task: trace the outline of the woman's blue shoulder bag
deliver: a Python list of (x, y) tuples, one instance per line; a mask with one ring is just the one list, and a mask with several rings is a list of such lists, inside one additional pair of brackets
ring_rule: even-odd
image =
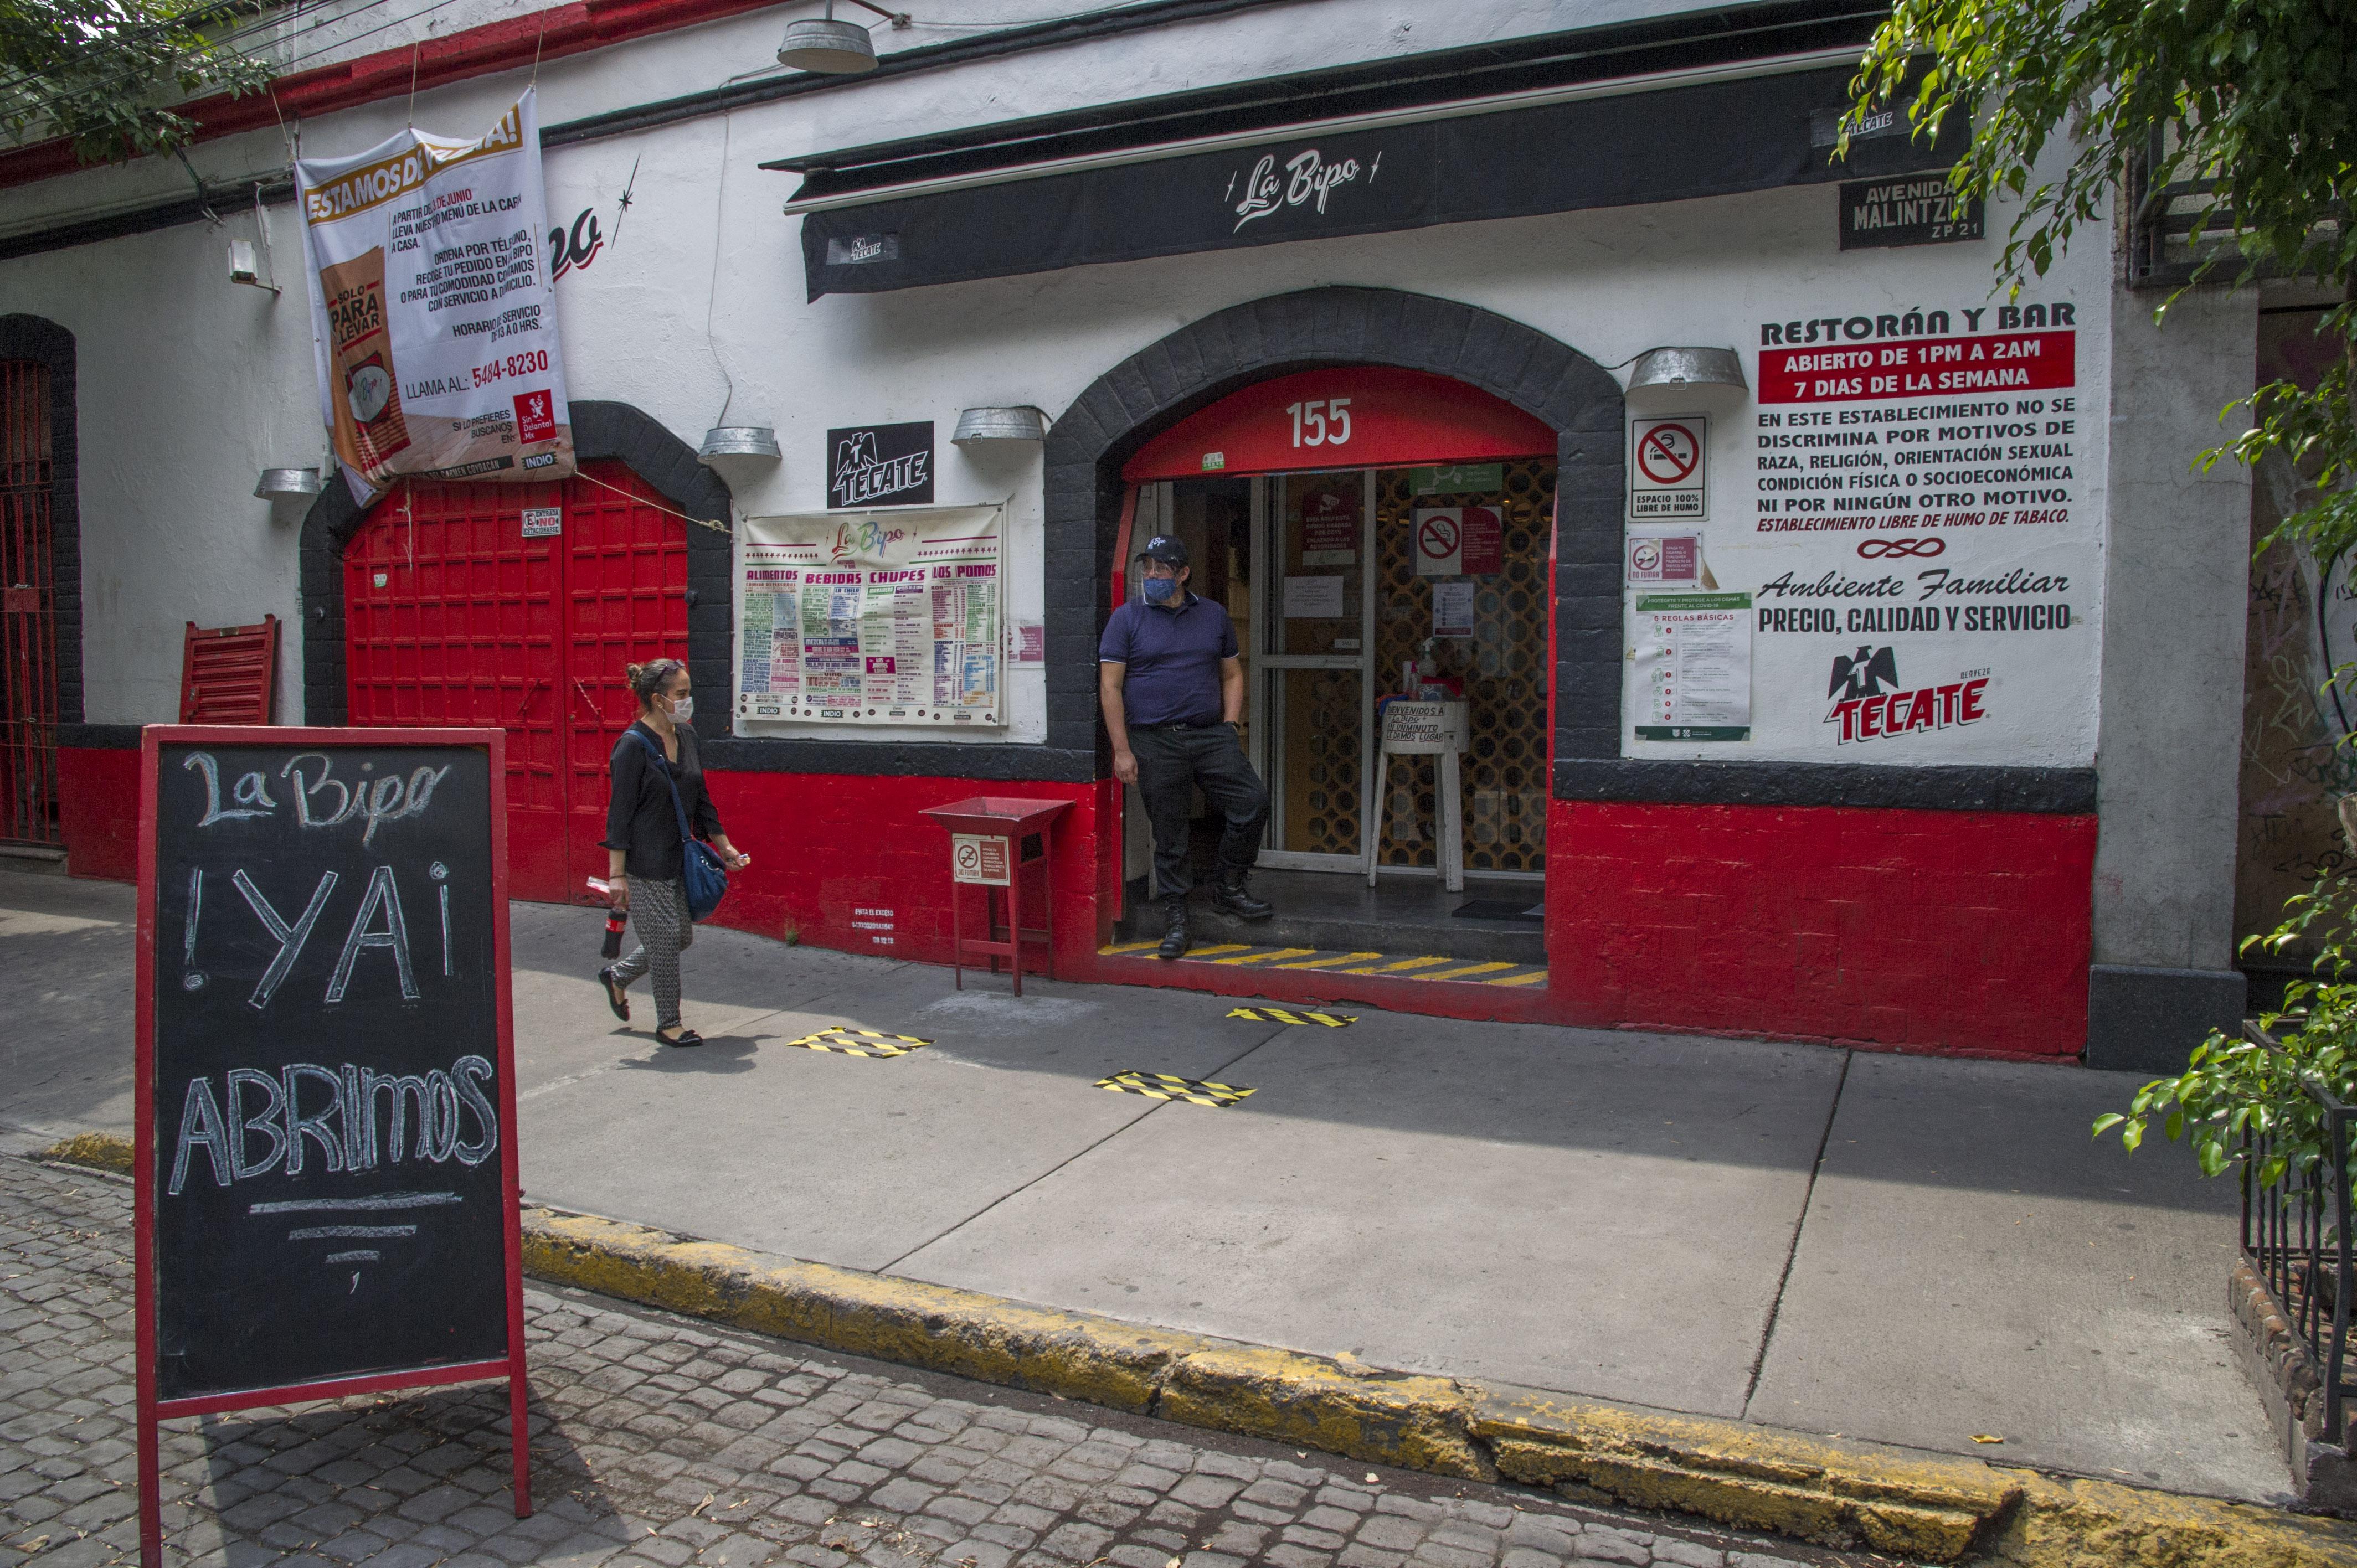
[(712, 914), (727, 892), (728, 875), (717, 854), (694, 835), (674, 776), (662, 749), (641, 731), (634, 727), (624, 732), (645, 747), (672, 790), (683, 843), (683, 881), (691, 920), (700, 922)]

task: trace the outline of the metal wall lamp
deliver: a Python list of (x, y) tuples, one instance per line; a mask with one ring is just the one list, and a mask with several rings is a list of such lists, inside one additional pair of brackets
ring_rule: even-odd
[(253, 493), (254, 498), (273, 501), (307, 499), (319, 494), (323, 487), (320, 469), (308, 467), (270, 467), (262, 470)]
[(781, 459), (781, 452), (771, 426), (716, 426), (707, 430), (699, 448), (699, 460), (708, 465), (716, 458), (751, 458), (775, 461)]
[(1628, 384), (1631, 392), (1651, 387), (1718, 386), (1749, 390), (1739, 354), (1732, 349), (1702, 347), (1660, 347), (1638, 356)]
[(977, 407), (963, 410), (952, 439), (953, 444), (961, 446), (996, 442), (1043, 442), (1048, 429), (1045, 412), (1032, 405), (1001, 407)]
[[(827, 0), (824, 18), (804, 18), (790, 24), (776, 56), (779, 64), (821, 74), (858, 74), (876, 70), (878, 61), (866, 27), (834, 19), (834, 0)], [(848, 0), (889, 20), (897, 30), (912, 26), (909, 14), (891, 12), (867, 0)]]

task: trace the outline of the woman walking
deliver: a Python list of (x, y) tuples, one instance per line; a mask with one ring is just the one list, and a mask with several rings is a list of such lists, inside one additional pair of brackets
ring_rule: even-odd
[[(618, 963), (598, 972), (612, 1012), (626, 1023), (630, 1018), (626, 989), (641, 975), (652, 973), (657, 1012), (657, 1038), (666, 1046), (684, 1047), (703, 1045), (702, 1036), (681, 1026), (679, 955), (694, 940), (683, 875), (684, 849), (673, 795), (673, 782), (694, 832), (712, 844), (732, 871), (750, 863), (732, 847), (706, 790), (692, 725), (693, 702), (689, 671), (675, 659), (626, 666), (626, 677), (640, 706), (635, 722), (619, 738), (610, 757), (611, 792), (605, 845), (608, 852), (611, 907), (631, 914), (642, 944)], [(659, 747), (665, 764), (655, 762), (654, 747)]]

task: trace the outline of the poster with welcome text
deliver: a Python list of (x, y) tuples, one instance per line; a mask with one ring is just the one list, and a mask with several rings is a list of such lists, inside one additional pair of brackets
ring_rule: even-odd
[(296, 161), (323, 415), (349, 482), (363, 500), (402, 477), (517, 482), (568, 478), (576, 466), (550, 271), (541, 240), (548, 231), (534, 96), (529, 88), (484, 135), (468, 140), (408, 129), (353, 157)]

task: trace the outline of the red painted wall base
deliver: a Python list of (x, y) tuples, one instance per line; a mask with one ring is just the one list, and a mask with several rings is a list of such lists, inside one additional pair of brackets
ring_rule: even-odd
[[(947, 964), (951, 959), (951, 871), (948, 833), (918, 812), (979, 794), (1074, 801), (1055, 825), (1048, 875), (1055, 906), (1057, 972), (1072, 977), (1100, 945), (1099, 785), (1002, 784), (932, 777), (889, 778), (714, 771), (709, 787), (735, 845), (754, 859), (751, 867), (735, 875), (716, 923), (765, 936), (887, 957)], [(982, 894), (967, 889), (968, 935), (978, 935)]]
[(1706, 807), (1553, 802), (1546, 906), (1551, 995), (1562, 1001), (1562, 1022), (1793, 1037), (1951, 1053), (2057, 1058), (2077, 1055), (2085, 1045), (2095, 817), (1819, 808)]
[(61, 748), (59, 753), (60, 824), (68, 853), (68, 870), (73, 875), (127, 881), (136, 880), (139, 812), (139, 752), (135, 749)]
[[(2085, 1042), (2094, 817), (1814, 808), (1707, 807), (1554, 802), (1550, 816), (1546, 988), (1509, 993), (1470, 984), (1390, 983), (1348, 989), (1348, 999), (1409, 1013), (1844, 1043), (1878, 1049), (2052, 1060), (2077, 1056)], [(1111, 918), (1119, 851), (1113, 785), (715, 772), (711, 786), (736, 843), (755, 863), (734, 879), (719, 924), (826, 948), (944, 964), (951, 959), (948, 838), (920, 810), (984, 793), (1072, 800), (1056, 830), (1049, 868), (1060, 979), (1168, 985), (1301, 1002), (1344, 997), (1333, 979), (1275, 990), (1245, 972), (1097, 956)], [(137, 752), (70, 748), (59, 753), (69, 867), (76, 875), (129, 880), (136, 874)]]

